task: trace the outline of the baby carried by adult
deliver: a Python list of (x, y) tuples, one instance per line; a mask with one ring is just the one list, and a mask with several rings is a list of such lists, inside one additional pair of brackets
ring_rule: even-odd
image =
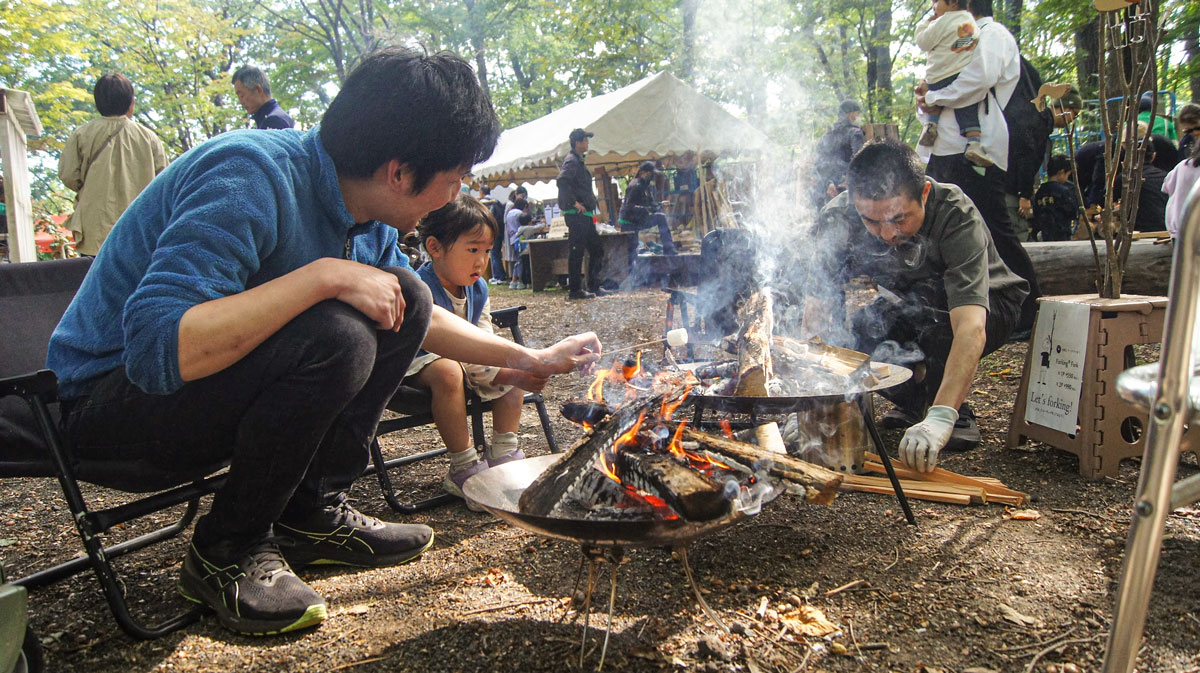
[[(915, 42), (927, 55), (926, 81), (930, 90), (938, 90), (950, 86), (974, 56), (974, 50), (978, 42), (978, 28), (971, 13), (963, 8), (960, 0), (933, 0), (933, 14), (918, 23), (915, 33)], [(994, 162), (981, 145), (981, 128), (977, 103), (953, 110), (960, 132), (967, 140), (966, 158), (974, 164), (986, 167)], [(931, 147), (936, 141), (939, 114), (929, 114), (918, 144)]]

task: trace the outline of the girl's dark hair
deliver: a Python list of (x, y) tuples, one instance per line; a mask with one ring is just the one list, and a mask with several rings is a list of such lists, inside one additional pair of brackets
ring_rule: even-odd
[(522, 212), (517, 218), (519, 226), (526, 226), (531, 224), (533, 218), (530, 214)]
[(454, 169), (467, 170), (492, 155), (500, 132), (498, 117), (468, 62), (446, 51), (430, 55), (399, 47), (389, 47), (366, 56), (345, 80), (340, 91), (323, 116), (319, 131), (323, 147), (329, 153), (339, 177), (368, 178), (381, 166), (394, 159), (407, 166), (414, 175), (413, 194), (422, 191), (437, 173)]
[(452, 246), (461, 236), (468, 234), (481, 226), (487, 228), (494, 236), (498, 236), (498, 226), (489, 209), (472, 196), (460, 193), (457, 198), (441, 208), (428, 214), (419, 224), (417, 230), (422, 246), (429, 237), (433, 237), (444, 247)]
[(100, 114), (106, 117), (126, 114), (134, 100), (134, 92), (132, 83), (123, 74), (109, 73), (100, 77), (93, 90), (95, 104)]

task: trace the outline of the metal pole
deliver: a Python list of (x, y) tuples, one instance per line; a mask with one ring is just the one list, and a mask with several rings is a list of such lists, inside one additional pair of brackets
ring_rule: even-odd
[(1145, 449), (1130, 533), (1117, 593), (1103, 673), (1128, 673), (1132, 671), (1144, 628), (1150, 593), (1160, 556), (1165, 520), (1169, 513), (1180, 443), (1190, 412), (1188, 400), (1193, 330), (1197, 312), (1197, 295), (1200, 289), (1200, 188), (1200, 182), (1191, 188), (1176, 246), (1159, 370), (1158, 392), (1149, 415)]

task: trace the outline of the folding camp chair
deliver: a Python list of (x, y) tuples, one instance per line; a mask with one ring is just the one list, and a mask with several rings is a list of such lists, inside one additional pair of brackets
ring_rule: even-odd
[[(213, 464), (185, 474), (168, 474), (138, 461), (77, 459), (58, 430), (57, 379), (54, 372), (43, 369), (49, 337), (76, 292), (89, 267), (90, 257), (21, 264), (0, 264), (0, 316), (5, 316), (5, 336), (0, 341), (0, 478), (57, 477), (87, 555), (23, 576), (12, 583), (33, 590), (90, 568), (94, 572), (112, 612), (120, 627), (137, 639), (157, 638), (195, 621), (200, 613), (197, 608), (173, 616), (155, 626), (144, 625), (131, 616), (123, 587), (109, 561), (174, 536), (186, 529), (195, 517), (201, 497), (219, 488), (225, 476), (215, 474), (226, 464)], [(108, 547), (102, 545), (99, 536), (118, 525), (186, 503), (184, 514), (172, 524)], [(86, 482), (126, 492), (152, 494), (115, 507), (95, 510), (88, 507), (78, 482)]]
[(1118, 378), (1118, 393), (1123, 397), (1150, 410), (1144, 454), (1122, 572), (1119, 584), (1103, 670), (1107, 673), (1127, 673), (1132, 671), (1140, 647), (1150, 594), (1160, 557), (1166, 518), (1175, 509), (1200, 501), (1200, 474), (1175, 483), (1175, 474), (1187, 422), (1200, 422), (1200, 374), (1195, 370), (1192, 355), (1200, 294), (1200, 184), (1190, 191), (1175, 251), (1160, 363), (1131, 368)]
[[(376, 473), (386, 502), (396, 511), (409, 514), (454, 502), (459, 498), (449, 494), (441, 494), (413, 503), (401, 503), (397, 497), (389, 473), (390, 469), (408, 465), (445, 454), (447, 450), (444, 446), (417, 454), (384, 460), (378, 437), (396, 431), (434, 424), (431, 410), (432, 396), (428, 389), (403, 384), (387, 407), (401, 416), (381, 421), (371, 446), (372, 466), (367, 473)], [(482, 456), (487, 448), (483, 423), (483, 413), (491, 411), (492, 403), (484, 401), (468, 389), (465, 401), (468, 415), (471, 421), (473, 443)], [(525, 345), (519, 325), (519, 312), (525, 310), (525, 305), (491, 312), (492, 322), (497, 327), (510, 330), (515, 343)], [(522, 404), (533, 404), (537, 411), (543, 432), (550, 450), (556, 454), (560, 451), (554, 438), (543, 396), (539, 393), (525, 394)]]
[(695, 344), (714, 341), (737, 330), (737, 309), (757, 285), (754, 245), (750, 230), (726, 228), (710, 231), (701, 240), (700, 267), (697, 276), (701, 279), (694, 292), (673, 287), (666, 290), (669, 294), (664, 332), (681, 327), (688, 328), (689, 340), (683, 352), (673, 353), (677, 360), (684, 361), (695, 360)]

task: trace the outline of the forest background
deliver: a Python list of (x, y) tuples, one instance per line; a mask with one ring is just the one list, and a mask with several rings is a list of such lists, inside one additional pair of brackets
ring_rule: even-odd
[[(763, 130), (778, 144), (800, 152), (833, 122), (840, 99), (858, 99), (868, 122), (897, 122), (904, 137), (916, 136), (911, 90), (923, 71), (922, 55), (911, 45), (915, 23), (930, 10), (928, 0), (571, 0), (355, 0), (165, 0), (142, 2), (91, 0), (0, 0), (0, 86), (31, 92), (46, 132), (32, 142), (35, 210), (41, 215), (70, 211), (72, 199), (53, 172), (61, 146), (74, 128), (96, 115), (90, 90), (99, 74), (121, 71), (135, 83), (137, 120), (159, 133), (171, 158), (217, 134), (249, 125), (229, 83), (232, 72), (245, 63), (261, 66), (270, 76), (273, 94), (303, 129), (315, 125), (345, 76), (366, 53), (391, 43), (454, 52), (472, 62), (506, 129), (530, 121), (577, 100), (611, 91), (659, 71), (669, 71)], [(1097, 95), (1097, 15), (1088, 0), (994, 0), (995, 15), (1016, 37), (1024, 55), (1037, 66), (1046, 82), (1074, 82), (1087, 99)], [(1160, 6), (1164, 36), (1158, 86), (1184, 102), (1200, 98), (1200, 2), (1165, 0)]]

